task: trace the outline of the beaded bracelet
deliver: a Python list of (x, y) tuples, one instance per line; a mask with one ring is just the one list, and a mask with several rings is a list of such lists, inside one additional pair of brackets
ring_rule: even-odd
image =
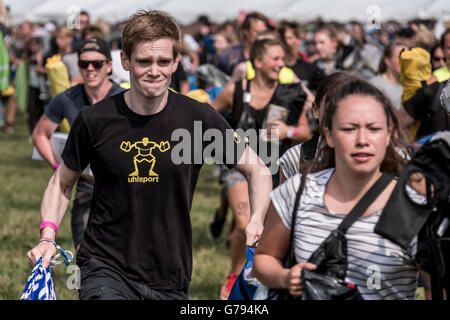
[(55, 256), (55, 261), (52, 260), (52, 263), (56, 263), (54, 264), (60, 263), (62, 262), (57, 262), (56, 259), (60, 255), (61, 255), (65, 264), (68, 265), (73, 261), (73, 254), (72, 252), (67, 250), (63, 250), (55, 241), (54, 239), (47, 238), (43, 238), (39, 240), (39, 243), (44, 242), (51, 242), (60, 253)]

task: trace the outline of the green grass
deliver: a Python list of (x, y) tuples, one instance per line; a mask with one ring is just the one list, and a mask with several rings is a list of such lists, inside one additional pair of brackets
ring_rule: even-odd
[[(42, 161), (31, 160), (31, 156), (33, 148), (23, 116), (19, 115), (16, 120), (15, 132), (10, 136), (0, 131), (0, 178), (0, 261), (0, 300), (14, 300), (19, 299), (31, 270), (26, 261), (26, 254), (37, 242), (39, 238), (40, 206), (42, 196), (52, 172), (51, 168)], [(209, 239), (206, 232), (207, 226), (215, 209), (219, 202), (219, 186), (216, 179), (211, 177), (211, 166), (204, 166), (200, 174), (191, 212), (193, 232), (193, 272), (190, 293), (190, 299), (219, 299), (219, 292), (229, 270), (230, 266), (230, 256), (224, 240), (214, 242)], [(57, 265), (53, 270), (57, 298), (61, 300), (76, 299), (75, 291), (67, 289), (66, 283), (70, 276), (64, 265)], [(65, 249), (74, 251), (70, 228), (70, 210), (64, 218), (58, 234), (58, 243)], [(228, 230), (229, 223), (224, 228), (224, 236)]]

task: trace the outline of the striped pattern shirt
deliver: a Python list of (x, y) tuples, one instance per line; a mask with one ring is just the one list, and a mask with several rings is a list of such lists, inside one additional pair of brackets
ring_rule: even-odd
[[(278, 161), (279, 166), (283, 172), (284, 176), (288, 179), (293, 176), (300, 172), (300, 161), (301, 147), (303, 143), (300, 143), (288, 149)], [(322, 137), (319, 137), (318, 143), (320, 143)]]
[(278, 164), (282, 171), (287, 180), (288, 179), (293, 176), (300, 172), (300, 159), (301, 147), (302, 143), (300, 143), (288, 149), (278, 161)]
[[(363, 298), (367, 300), (392, 299), (414, 299), (418, 272), (414, 259), (417, 248), (417, 238), (413, 240), (410, 247), (405, 251), (399, 246), (375, 233), (374, 228), (381, 214), (382, 209), (369, 215), (359, 218), (348, 230), (346, 234), (348, 250), (348, 268), (345, 281), (356, 285)], [(308, 175), (297, 214), (294, 237), (295, 241), (295, 255), (298, 262), (308, 260), (312, 254), (328, 236), (343, 220), (346, 214), (332, 213), (326, 208), (323, 200), (326, 185), (335, 169), (327, 169), (322, 171)], [(300, 185), (301, 174), (297, 174), (289, 179), (283, 184), (271, 192), (272, 201), (283, 223), (287, 228), (291, 230), (291, 216), (294, 205), (295, 195)]]

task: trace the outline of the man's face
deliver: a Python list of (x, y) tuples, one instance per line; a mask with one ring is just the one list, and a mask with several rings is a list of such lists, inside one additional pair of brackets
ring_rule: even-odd
[(444, 54), (445, 59), (446, 57), (446, 65), (449, 70), (450, 68), (450, 34), (447, 34), (444, 39), (444, 44), (443, 49), (442, 47)]
[(267, 27), (264, 21), (257, 19), (252, 19), (250, 23), (250, 27), (248, 31), (244, 31), (244, 33), (249, 44), (252, 44), (256, 39), (258, 34), (262, 32), (267, 30)]
[(82, 31), (88, 24), (89, 26), (90, 21), (89, 16), (85, 14), (80, 14), (79, 19), (79, 30)]
[(125, 70), (130, 72), (130, 80), (131, 86), (135, 93), (145, 98), (151, 98), (158, 97), (166, 93), (170, 84), (172, 75), (177, 69), (179, 58), (173, 58), (173, 41), (167, 37), (153, 41), (144, 41), (137, 44), (131, 53), (131, 57), (127, 57), (123, 51), (121, 54), (122, 64)]
[(84, 81), (84, 85), (90, 88), (96, 89), (100, 87), (107, 79), (108, 74), (112, 71), (112, 63), (102, 54), (98, 52), (92, 51), (86, 51), (81, 54), (79, 58), (79, 65), (80, 73)]

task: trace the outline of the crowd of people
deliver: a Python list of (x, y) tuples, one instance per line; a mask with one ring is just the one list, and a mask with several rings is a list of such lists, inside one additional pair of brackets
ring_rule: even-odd
[[(16, 110), (25, 112), (31, 139), (42, 157), (55, 171), (45, 192), (42, 204), (40, 242), (27, 255), (31, 266), (42, 256), (47, 266), (55, 252), (54, 241), (61, 221), (70, 203), (72, 189), (77, 183), (72, 212), (72, 235), (81, 272), (80, 299), (187, 299), (192, 267), (191, 227), (189, 213), (200, 167), (194, 164), (175, 165), (167, 150), (176, 147), (171, 133), (180, 127), (194, 133), (194, 122), (202, 121), (203, 129), (234, 130), (234, 145), (215, 157), (221, 192), (217, 210), (212, 212), (208, 232), (212, 240), (221, 240), (229, 210), (233, 221), (226, 237), (230, 252), (230, 271), (219, 293), (221, 299), (227, 299), (245, 261), (246, 247), (256, 247), (253, 272), (262, 283), (271, 288), (288, 288), (293, 296), (302, 295), (301, 269), (314, 270), (317, 266), (307, 262), (310, 256), (384, 172), (399, 176), (417, 140), (436, 132), (450, 130), (450, 116), (439, 104), (440, 93), (450, 77), (450, 28), (436, 36), (435, 21), (385, 22), (376, 30), (355, 21), (344, 24), (318, 20), (301, 24), (295, 21), (276, 21), (258, 12), (242, 12), (236, 20), (216, 23), (203, 14), (192, 25), (180, 26), (169, 16), (156, 11), (139, 11), (128, 20), (113, 26), (102, 21), (92, 22), (88, 12), (81, 11), (78, 28), (72, 29), (54, 22), (8, 24), (7, 9), (2, 9), (1, 29), (5, 52), (0, 52), (9, 62), (9, 82), (2, 87), (2, 132), (13, 133)], [(395, 186), (394, 179), (348, 231), (348, 268), (346, 281), (357, 286), (364, 299), (413, 299), (420, 270), (422, 287), (429, 288), (427, 273), (416, 266), (417, 238), (406, 250), (374, 233), (373, 229)], [(70, 133), (60, 162), (55, 158), (50, 141), (55, 131)], [(367, 268), (375, 263), (381, 268), (381, 286), (373, 288), (366, 287)], [(293, 231), (297, 265), (288, 269), (281, 265)], [(280, 157), (262, 162), (260, 150), (268, 145)], [(300, 149), (307, 144), (313, 144), (313, 155), (306, 160)], [(299, 206), (294, 203), (299, 189), (303, 191)], [(89, 164), (94, 177), (82, 173)], [(248, 132), (258, 132), (253, 145)], [(138, 153), (130, 163), (132, 148)], [(201, 151), (207, 149), (209, 143), (203, 142)], [(297, 217), (295, 225), (291, 225), (292, 215)]]

